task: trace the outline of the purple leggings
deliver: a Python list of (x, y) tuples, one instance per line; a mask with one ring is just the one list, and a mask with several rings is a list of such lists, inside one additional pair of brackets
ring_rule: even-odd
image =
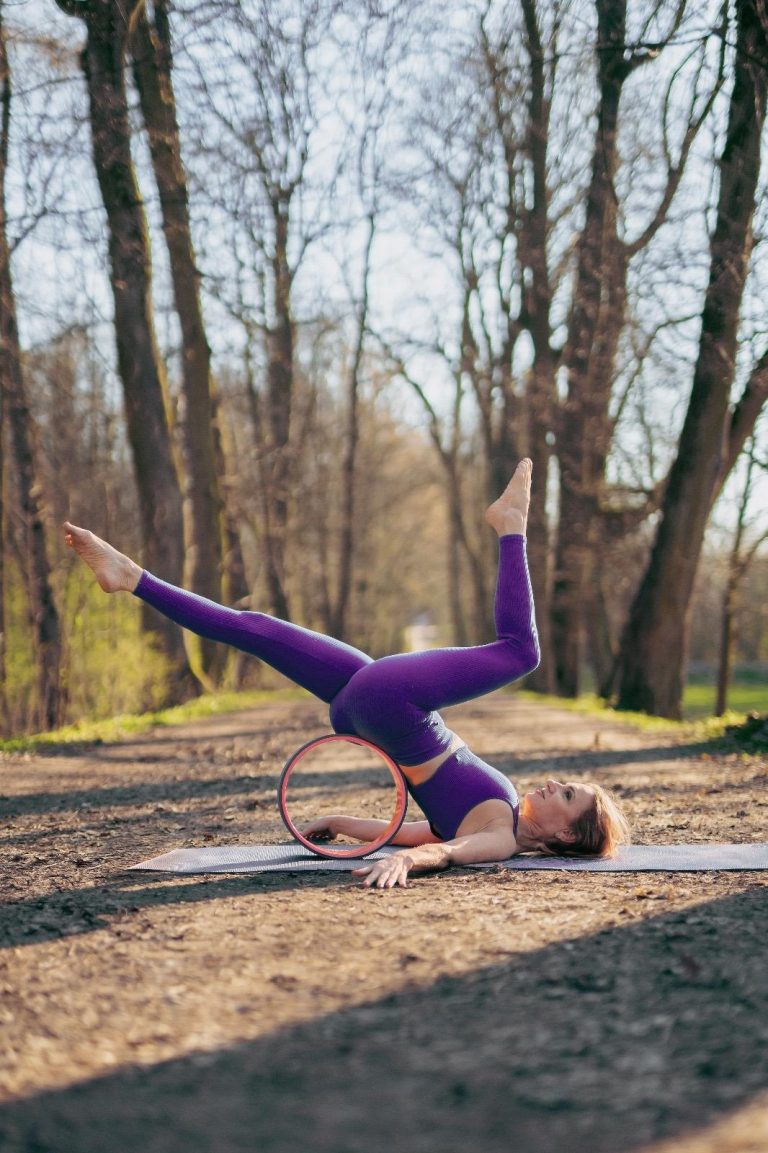
[[(203, 637), (222, 641), (256, 656), (330, 705), (330, 720), (335, 732), (358, 735), (376, 744), (403, 766), (420, 764), (446, 750), (452, 738), (437, 710), (493, 691), (535, 669), (539, 654), (524, 536), (512, 535), (501, 538), (494, 610), (497, 640), (483, 646), (443, 649), (393, 655), (374, 660), (356, 648), (294, 624), (259, 613), (227, 608), (161, 581), (144, 571), (134, 594), (182, 626)], [(433, 800), (427, 815), (441, 836), (453, 836), (462, 815), (481, 800), (501, 796), (514, 806), (517, 796), (508, 780), (464, 749), (445, 762), (454, 772), (445, 812), (438, 814), (439, 804)], [(480, 766), (490, 771), (488, 796), (479, 796), (476, 775), (468, 774), (461, 797), (455, 795), (462, 753), (471, 757), (475, 771)], [(410, 790), (426, 810), (419, 793), (431, 786), (434, 794), (441, 770), (423, 786)]]

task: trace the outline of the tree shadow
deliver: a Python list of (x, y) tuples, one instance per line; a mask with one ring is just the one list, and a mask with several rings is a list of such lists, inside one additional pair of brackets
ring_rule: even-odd
[(39, 792), (3, 797), (3, 814), (8, 818), (47, 812), (51, 813), (84, 810), (94, 810), (172, 801), (178, 802), (199, 799), (236, 797), (266, 789), (276, 792), (278, 775), (272, 771), (245, 775), (197, 778), (187, 777), (181, 780), (167, 779), (53, 792)]
[[(3, 797), (3, 816), (9, 819), (34, 814), (105, 809), (146, 805), (163, 801), (178, 803), (201, 799), (223, 799), (267, 791), (276, 797), (279, 775), (273, 771), (228, 777), (187, 778), (180, 780), (169, 779), (55, 792), (39, 792)], [(328, 788), (330, 782), (334, 791), (345, 789), (393, 790), (392, 778), (375, 769), (354, 768), (347, 770), (335, 770), (331, 776), (328, 772), (303, 770), (293, 775), (290, 787), (292, 792)]]
[(125, 870), (112, 880), (108, 888), (71, 889), (0, 905), (0, 949), (30, 945), (86, 934), (108, 927), (115, 917), (161, 906), (196, 904), (240, 895), (255, 888), (267, 891), (293, 891), (299, 887), (326, 887), (339, 882), (337, 873), (272, 873), (233, 875), (190, 875), (180, 882), (178, 876), (158, 873), (149, 880), (146, 873), (137, 874)]
[(545, 767), (547, 771), (561, 772), (567, 775), (577, 775), (591, 772), (597, 769), (632, 764), (644, 765), (673, 760), (680, 761), (735, 752), (734, 747), (717, 740), (702, 740), (685, 743), (660, 744), (656, 746), (623, 750), (600, 750), (588, 749), (551, 754), (545, 750), (535, 756), (527, 756), (523, 754), (497, 754), (490, 760), (503, 772), (513, 774), (540, 774)]
[[(768, 1085), (768, 997), (761, 936), (768, 906), (768, 889), (756, 888), (724, 899), (552, 945), (458, 977), (442, 977), (425, 987), (413, 987), (218, 1051), (194, 1053), (150, 1067), (131, 1067), (59, 1092), (49, 1092), (7, 1105), (0, 1121), (0, 1142), (5, 1153), (103, 1152), (117, 1143), (121, 1153), (291, 1153), (308, 1148), (314, 1153), (432, 1153), (472, 1148), (487, 1153), (631, 1153), (659, 1140), (703, 1128), (750, 1101)], [(381, 963), (397, 965), (397, 949)]]

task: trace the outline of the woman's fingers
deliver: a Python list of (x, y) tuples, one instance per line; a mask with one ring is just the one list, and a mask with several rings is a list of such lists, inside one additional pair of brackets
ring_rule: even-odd
[(333, 839), (330, 823), (329, 819), (318, 819), (306, 825), (301, 831), (303, 835), (308, 838), (320, 841), (327, 841)]
[(397, 856), (393, 856), (376, 862), (373, 864), (356, 867), (352, 874), (359, 878), (363, 878), (363, 887), (390, 888), (397, 886), (407, 887), (407, 869), (405, 861)]

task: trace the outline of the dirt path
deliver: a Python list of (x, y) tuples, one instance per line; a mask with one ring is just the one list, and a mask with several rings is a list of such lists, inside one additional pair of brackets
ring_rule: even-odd
[[(315, 874), (190, 878), (124, 873), (125, 865), (180, 845), (284, 840), (273, 802), (275, 779), (286, 753), (327, 726), (320, 708), (299, 699), (65, 755), (5, 758), (0, 764), (3, 820), (0, 979), (0, 1147), (6, 1153), (251, 1153), (356, 1153), (366, 1151), (514, 1153), (764, 1153), (768, 1146), (768, 874), (617, 875), (456, 871), (412, 880), (408, 890), (365, 893), (346, 875)], [(525, 789), (547, 777), (598, 779), (623, 795), (638, 841), (766, 841), (768, 761), (749, 756), (499, 696), (452, 711), (454, 725), (473, 746)]]

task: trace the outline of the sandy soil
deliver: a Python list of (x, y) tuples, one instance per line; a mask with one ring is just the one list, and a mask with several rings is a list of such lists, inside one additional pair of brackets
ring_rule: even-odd
[[(0, 1147), (7, 1153), (240, 1153), (356, 1153), (366, 1151), (514, 1153), (764, 1153), (768, 1146), (768, 873), (603, 875), (461, 870), (413, 879), (406, 890), (365, 892), (346, 874), (190, 877), (124, 872), (127, 865), (177, 846), (285, 840), (274, 806), (274, 782), (287, 753), (328, 726), (315, 703), (299, 699), (143, 736), (121, 744), (85, 747), (43, 757), (6, 757), (0, 764), (3, 908), (0, 912)], [(721, 745), (696, 744), (499, 695), (452, 711), (452, 726), (525, 789), (548, 777), (596, 779), (621, 792), (639, 842), (766, 841), (768, 759)]]

